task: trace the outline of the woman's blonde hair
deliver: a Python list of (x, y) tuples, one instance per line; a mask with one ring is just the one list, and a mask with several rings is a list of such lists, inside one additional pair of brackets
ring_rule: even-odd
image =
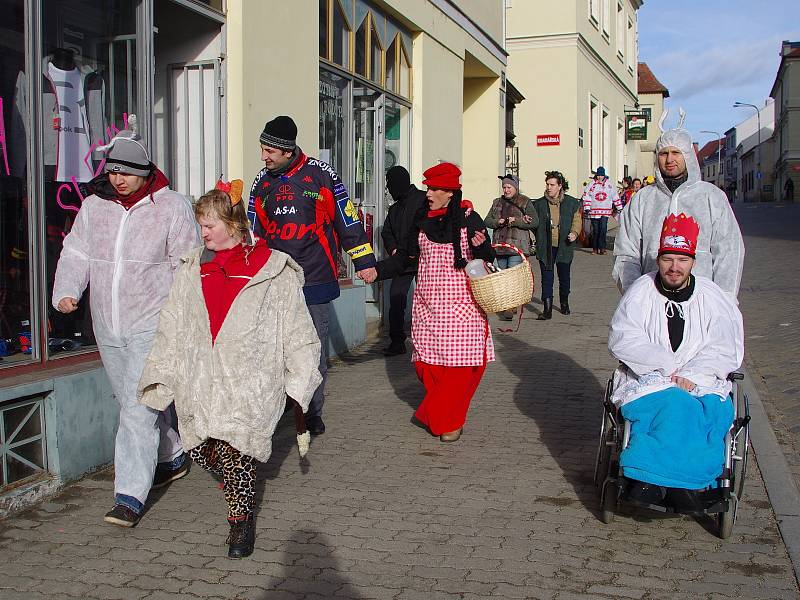
[(240, 234), (243, 239), (247, 239), (250, 226), (244, 203), (240, 201), (232, 207), (230, 197), (226, 192), (215, 188), (202, 195), (195, 205), (194, 210), (196, 220), (204, 216), (218, 219), (224, 223), (230, 235)]

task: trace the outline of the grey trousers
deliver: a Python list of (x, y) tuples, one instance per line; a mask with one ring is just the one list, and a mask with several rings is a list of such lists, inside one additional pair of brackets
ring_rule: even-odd
[(170, 461), (178, 457), (183, 451), (178, 433), (173, 426), (171, 411), (156, 411), (137, 402), (136, 391), (144, 366), (145, 361), (153, 343), (155, 332), (150, 332), (129, 337), (122, 347), (99, 345), (99, 349), (105, 369), (120, 407), (119, 424), (115, 445), (115, 493), (134, 497), (144, 505), (149, 493), (157, 463)]
[(328, 341), (330, 314), (330, 302), (321, 304), (309, 305), (308, 309), (321, 344), (319, 371), (322, 377), (322, 381), (314, 393), (310, 403), (307, 415), (309, 417), (314, 417), (321, 416), (324, 402), (324, 390), (327, 378)]

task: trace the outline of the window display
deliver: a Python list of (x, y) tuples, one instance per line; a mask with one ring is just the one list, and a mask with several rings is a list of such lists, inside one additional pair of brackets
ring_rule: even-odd
[(136, 112), (136, 66), (135, 62), (136, 6), (132, 0), (108, 1), (101, 6), (87, 0), (56, 1), (46, 0), (43, 4), (44, 56), (41, 75), (42, 115), (42, 161), (44, 181), (45, 251), (47, 286), (45, 297), (49, 307), (46, 326), (49, 354), (54, 354), (95, 345), (86, 291), (76, 312), (65, 315), (52, 308), (49, 303), (56, 268), (64, 238), (68, 233), (84, 198), (91, 193), (91, 180), (102, 172), (102, 155), (97, 149), (127, 124), (127, 115)]
[(33, 296), (32, 290), (29, 248), (29, 194), (27, 176), (27, 160), (29, 129), (26, 96), (24, 32), (25, 12), (23, 0), (0, 0), (0, 10), (5, 17), (0, 28), (0, 149), (0, 367), (30, 359), (33, 354), (31, 300)]

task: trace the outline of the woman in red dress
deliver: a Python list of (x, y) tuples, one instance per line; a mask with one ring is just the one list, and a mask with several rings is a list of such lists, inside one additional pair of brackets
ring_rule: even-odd
[(494, 349), (486, 315), (474, 301), (464, 268), (468, 260), (479, 258), (491, 262), (495, 257), (482, 218), (473, 210), (470, 202), (461, 199), (460, 169), (451, 163), (441, 163), (425, 171), (423, 184), (427, 186), (427, 203), (418, 214), (406, 248), (399, 248), (396, 253), (378, 264), (379, 279), (387, 279), (402, 271), (414, 256), (420, 258), (412, 309), (412, 339), (414, 350), (412, 357), (418, 377), (425, 387), (426, 395), (414, 416), (444, 442), (453, 442), (460, 438), (472, 397), (479, 384), (487, 363), (494, 360)]

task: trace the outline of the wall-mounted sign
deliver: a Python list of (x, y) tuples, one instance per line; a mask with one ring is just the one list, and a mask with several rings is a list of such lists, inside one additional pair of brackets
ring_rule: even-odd
[(626, 114), (626, 136), (627, 140), (647, 140), (647, 117), (643, 114)]
[(544, 134), (536, 136), (536, 146), (556, 146), (560, 145), (560, 134)]

